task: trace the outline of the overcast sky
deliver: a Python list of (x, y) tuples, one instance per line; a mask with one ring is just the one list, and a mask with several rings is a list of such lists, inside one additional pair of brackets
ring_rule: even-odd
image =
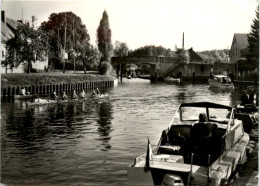
[(57, 13), (67, 11), (71, 11), (81, 18), (87, 29), (90, 36), (90, 42), (96, 46), (96, 31), (104, 10), (106, 10), (109, 16), (110, 27), (112, 31), (112, 37), (113, 45), (116, 41), (125, 42), (131, 50), (147, 45), (152, 45), (161, 46), (175, 50), (175, 45), (182, 47), (182, 33), (185, 32), (185, 48), (192, 48), (196, 51), (219, 49), (230, 49), (234, 33), (249, 33), (251, 27), (252, 21), (255, 17), (255, 11), (258, 4), (258, 0), (95, 0), (73, 1), (18, 1), (2, 0), (1, 10), (5, 10), (7, 17), (17, 20), (18, 19), (31, 20), (31, 16), (36, 16), (39, 26), (41, 22), (46, 21), (51, 13)]

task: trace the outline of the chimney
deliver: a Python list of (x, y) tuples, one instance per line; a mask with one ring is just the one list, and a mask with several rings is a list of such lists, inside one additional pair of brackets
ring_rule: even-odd
[(1, 12), (1, 21), (4, 23), (6, 23), (5, 11), (3, 9)]

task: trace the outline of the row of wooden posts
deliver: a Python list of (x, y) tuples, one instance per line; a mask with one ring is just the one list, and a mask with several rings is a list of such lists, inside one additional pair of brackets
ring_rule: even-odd
[(72, 84), (55, 84), (41, 85), (23, 86), (10, 86), (6, 88), (2, 88), (1, 91), (1, 95), (4, 97), (9, 97), (20, 94), (22, 88), (26, 88), (26, 92), (30, 92), (32, 94), (40, 94), (50, 93), (54, 91), (59, 92), (64, 92), (62, 91), (69, 92), (75, 90), (85, 90), (89, 89), (100, 88), (113, 87), (114, 85), (114, 81), (93, 81), (89, 82), (80, 83)]

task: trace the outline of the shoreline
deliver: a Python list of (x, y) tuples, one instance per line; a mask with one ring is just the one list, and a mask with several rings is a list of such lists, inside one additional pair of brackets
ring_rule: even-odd
[(39, 73), (35, 74), (1, 74), (1, 96), (13, 96), (19, 94), (22, 87), (25, 87), (26, 91), (28, 91), (33, 94), (39, 94), (48, 93), (54, 91), (54, 90), (58, 92), (65, 91), (88, 89), (91, 89), (99, 87), (111, 87), (116, 86), (118, 82), (117, 78), (113, 76), (109, 76), (94, 74), (83, 74), (85, 73), (71, 74), (43, 73)]

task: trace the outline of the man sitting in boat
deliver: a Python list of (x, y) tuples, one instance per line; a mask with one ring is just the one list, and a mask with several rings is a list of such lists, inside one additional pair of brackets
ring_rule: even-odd
[(75, 90), (73, 90), (72, 97), (72, 99), (77, 99), (78, 97)]
[[(197, 127), (201, 129), (205, 129), (203, 130), (198, 131), (199, 133), (199, 135), (201, 135), (205, 137), (209, 137), (213, 134), (211, 134), (217, 126), (214, 124), (209, 123), (207, 122), (207, 118), (205, 113), (200, 113), (199, 116), (199, 123), (195, 124), (193, 127), (193, 128), (195, 127), (196, 128)], [(202, 127), (199, 127), (200, 126)]]
[(56, 94), (56, 91), (54, 91), (51, 95), (51, 100), (56, 100), (58, 98)]
[(63, 92), (62, 99), (65, 100), (68, 98), (64, 90)]
[(207, 159), (209, 153), (210, 155), (211, 147), (211, 139), (212, 135), (217, 128), (217, 126), (216, 124), (212, 124), (207, 122), (207, 118), (205, 113), (201, 113), (199, 116), (199, 123), (194, 124), (194, 125), (192, 128), (192, 151), (194, 154), (194, 163), (198, 165), (207, 166), (208, 162)]
[(95, 90), (97, 91), (93, 90), (92, 98), (93, 97), (100, 97), (100, 92), (98, 88)]
[(97, 97), (97, 94), (95, 90), (93, 90), (92, 97)]
[(249, 103), (249, 97), (245, 90), (243, 90), (243, 91), (240, 98), (241, 102), (241, 103), (239, 104), (244, 105)]
[(96, 92), (98, 96), (100, 96), (100, 92), (98, 88), (96, 88)]
[(22, 87), (20, 94), (25, 96), (26, 95), (26, 91), (24, 87)]
[(81, 94), (80, 92), (80, 97), (83, 98), (87, 97), (86, 96), (86, 94), (84, 90), (82, 90)]

